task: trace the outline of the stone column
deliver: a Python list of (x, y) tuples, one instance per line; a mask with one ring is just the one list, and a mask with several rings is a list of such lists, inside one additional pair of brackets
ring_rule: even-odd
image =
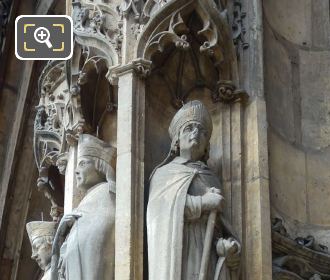
[(243, 165), (245, 201), (244, 214), (245, 225), (244, 236), (245, 264), (245, 279), (252, 280), (265, 280), (272, 279), (271, 227), (270, 218), (270, 209), (269, 188), (267, 138), (266, 106), (264, 96), (263, 46), (263, 38), (262, 5), (261, 0), (255, 0), (251, 1), (245, 0), (243, 4), (247, 12), (246, 25), (247, 32), (246, 36), (249, 48), (243, 52), (241, 57), (242, 63), (241, 71), (242, 75), (242, 87), (249, 93), (250, 98), (245, 108), (243, 128), (244, 133), (243, 146), (244, 161)]
[(231, 223), (233, 227), (241, 241), (243, 236), (243, 217), (244, 213), (243, 208), (243, 198), (242, 175), (242, 158), (243, 160), (242, 151), (242, 106), (241, 102), (237, 102), (231, 105), (231, 113), (230, 120), (231, 124), (230, 128), (231, 142), (231, 167), (231, 200), (232, 206), (231, 213)]
[(117, 140), (116, 193), (116, 229), (115, 258), (115, 278), (123, 280), (143, 280), (143, 235), (144, 213), (144, 148), (145, 126), (145, 89), (144, 80), (140, 77), (148, 71), (145, 67), (149, 65), (148, 62), (140, 61), (132, 61), (134, 62), (116, 69), (114, 74), (118, 80), (118, 107)]
[(72, 10), (72, 0), (66, 0), (66, 15), (71, 16)]

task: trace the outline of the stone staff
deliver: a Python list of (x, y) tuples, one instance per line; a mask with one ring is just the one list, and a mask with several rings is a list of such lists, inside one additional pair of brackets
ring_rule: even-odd
[[(205, 237), (204, 246), (201, 263), (200, 273), (199, 276), (199, 280), (206, 280), (208, 268), (210, 254), (211, 252), (211, 247), (213, 238), (215, 223), (217, 215), (217, 212), (218, 211), (214, 210), (210, 212), (208, 219)], [(217, 193), (221, 193), (215, 188), (211, 188), (210, 192)]]

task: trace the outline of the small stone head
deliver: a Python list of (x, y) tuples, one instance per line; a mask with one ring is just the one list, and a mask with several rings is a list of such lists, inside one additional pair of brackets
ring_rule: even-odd
[(209, 142), (212, 132), (212, 120), (205, 106), (199, 101), (195, 100), (187, 103), (178, 111), (172, 120), (169, 128), (169, 132), (172, 142), (171, 149), (177, 154), (179, 154), (184, 157), (188, 153), (194, 160), (202, 160), (206, 161), (208, 157), (209, 146)]
[(77, 187), (87, 190), (96, 185), (103, 182), (115, 181), (114, 167), (113, 169), (116, 149), (109, 145), (103, 141), (91, 135), (84, 134), (80, 136), (78, 144), (78, 153), (77, 166), (75, 171), (76, 175), (77, 183)]
[(32, 254), (31, 258), (36, 261), (41, 269), (45, 270), (50, 264), (52, 253), (52, 246), (56, 230), (56, 223), (54, 222), (35, 221), (27, 223), (26, 227), (32, 248)]
[(59, 155), (57, 161), (56, 160), (56, 165), (58, 168), (60, 174), (65, 175), (66, 167), (67, 167), (68, 157), (67, 153), (63, 153)]

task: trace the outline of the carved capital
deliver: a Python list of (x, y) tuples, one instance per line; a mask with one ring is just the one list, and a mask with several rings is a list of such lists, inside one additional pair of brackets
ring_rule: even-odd
[(150, 73), (151, 68), (152, 64), (152, 62), (148, 60), (140, 59), (135, 59), (137, 60), (133, 60), (132, 62), (134, 69), (138, 75), (142, 78), (146, 78)]
[(138, 59), (134, 60), (130, 63), (122, 66), (110, 68), (107, 74), (107, 78), (110, 82), (112, 84), (118, 84), (118, 78), (124, 74), (133, 72), (137, 74), (139, 77), (143, 79), (147, 77), (150, 73), (152, 62), (148, 60), (142, 59)]
[(214, 102), (218, 102), (231, 103), (238, 102), (236, 101), (242, 102), (246, 101), (249, 97), (246, 91), (239, 89), (236, 88), (232, 81), (224, 80), (222, 80), (217, 83), (217, 87), (215, 92), (212, 94), (212, 98)]

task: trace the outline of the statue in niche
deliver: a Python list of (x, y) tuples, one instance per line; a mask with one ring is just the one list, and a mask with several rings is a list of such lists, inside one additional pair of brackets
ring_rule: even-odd
[(26, 227), (29, 238), (32, 248), (32, 254), (31, 258), (37, 262), (39, 266), (44, 272), (43, 276), (40, 280), (50, 280), (50, 275), (51, 269), (50, 271), (52, 251), (52, 246), (56, 229), (56, 222), (34, 221), (27, 223)]
[(78, 143), (78, 147), (77, 166), (75, 170), (78, 188), (83, 188), (86, 192), (84, 197), (76, 209), (69, 214), (64, 215), (60, 222), (55, 238), (53, 247), (52, 268), (52, 280), (59, 279), (73, 280), (86, 279), (91, 280), (114, 279), (115, 221), (115, 174), (113, 166), (115, 159), (115, 149), (99, 139), (90, 135), (85, 134), (80, 136)]
[(228, 280), (238, 279), (240, 260), (240, 244), (234, 236), (230, 224), (220, 215), (225, 200), (221, 197), (220, 182), (206, 164), (208, 158), (212, 125), (211, 117), (203, 104), (198, 101), (191, 101), (183, 106), (175, 115), (169, 127), (169, 133), (172, 141), (170, 152), (167, 157), (160, 165), (156, 167), (151, 176), (149, 200), (147, 210), (148, 257), (149, 261), (149, 280), (211, 280)]

